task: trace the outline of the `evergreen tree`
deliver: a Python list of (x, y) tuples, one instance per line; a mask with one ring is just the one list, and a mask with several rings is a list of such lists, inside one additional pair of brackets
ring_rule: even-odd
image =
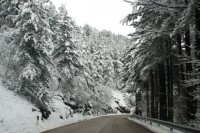
[(18, 70), (18, 79), (20, 80), (21, 86), (19, 91), (23, 94), (35, 104), (41, 111), (44, 118), (48, 118), (50, 111), (48, 107), (49, 97), (49, 83), (51, 79), (51, 75), (49, 69), (52, 64), (51, 57), (50, 59), (49, 53), (52, 46), (51, 38), (52, 32), (51, 32), (47, 16), (47, 12), (44, 8), (45, 1), (28, 0), (26, 1), (21, 1), (20, 10), (16, 20), (16, 25), (19, 30), (19, 32), (15, 41), (16, 47), (17, 47), (17, 51), (15, 56), (15, 60), (18, 66), (22, 66)]
[[(75, 25), (74, 25), (72, 20), (68, 15), (67, 11), (64, 5), (63, 5), (59, 8), (59, 12), (57, 18), (56, 27), (54, 35), (54, 39), (53, 41), (55, 45), (55, 48), (53, 52), (53, 57), (55, 60), (60, 73), (64, 73), (66, 74), (66, 76), (74, 76), (78, 71), (78, 69), (82, 67), (80, 64), (80, 62), (78, 60), (78, 56), (75, 50), (75, 45), (73, 44), (72, 35), (71, 37), (72, 32), (74, 29)], [(65, 73), (68, 71), (70, 73)]]
[[(125, 67), (123, 77), (125, 82), (132, 78), (136, 85), (146, 81), (140, 78), (144, 76), (148, 79), (149, 75), (148, 69), (149, 70), (156, 66), (157, 70), (159, 66), (159, 76), (155, 73), (157, 88), (160, 88), (160, 115), (161, 119), (173, 122), (173, 108), (181, 112), (180, 118), (177, 117), (179, 112), (175, 112), (175, 121), (182, 123), (187, 120), (188, 125), (190, 120), (194, 122), (197, 111), (197, 95), (199, 83), (197, 80), (199, 73), (198, 63), (199, 57), (199, 45), (198, 41), (199, 35), (198, 36), (199, 28), (199, 0), (178, 0), (174, 1), (170, 0), (162, 0), (158, 1), (154, 0), (141, 0), (139, 1), (130, 2), (133, 6), (133, 12), (126, 17), (124, 21), (132, 26), (136, 27), (136, 32), (131, 34), (132, 40), (137, 40), (138, 43), (133, 45), (132, 51), (136, 51), (132, 57), (126, 63), (130, 67)], [(178, 92), (178, 96), (179, 102), (173, 100), (174, 96), (174, 92)], [(147, 74), (142, 76), (144, 70), (147, 71)], [(184, 40), (186, 51), (183, 46), (183, 40)], [(165, 83), (167, 83), (167, 92), (166, 89)], [(166, 79), (164, 75), (168, 75)], [(174, 89), (178, 87), (178, 91)], [(178, 67), (174, 64), (179, 64)], [(151, 56), (150, 60), (148, 56)], [(159, 80), (160, 84), (157, 84)], [(177, 106), (173, 106), (174, 103)], [(153, 90), (151, 90), (153, 95)]]
[(4, 25), (8, 26), (6, 27), (14, 28), (15, 26), (14, 20), (16, 15), (18, 15), (18, 13), (20, 9), (19, 4), (20, 6), (20, 2), (15, 0), (1, 0), (0, 3), (0, 20), (1, 18), (0, 27), (2, 27)]

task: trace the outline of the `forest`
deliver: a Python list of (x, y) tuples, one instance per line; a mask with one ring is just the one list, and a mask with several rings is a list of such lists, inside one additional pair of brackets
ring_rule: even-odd
[[(11, 90), (24, 97), (39, 109), (42, 114), (42, 118), (47, 119), (53, 111), (54, 113), (56, 109), (52, 106), (57, 98), (69, 108), (68, 113), (82, 112), (85, 114), (93, 114), (101, 112), (116, 112), (116, 109), (112, 108), (108, 103), (110, 102), (112, 89), (121, 89), (119, 75), (122, 70), (123, 66), (120, 55), (130, 43), (129, 38), (122, 35), (111, 33), (113, 32), (104, 30), (100, 31), (86, 24), (85, 26), (81, 27), (77, 25), (73, 19), (69, 16), (65, 5), (63, 5), (57, 10), (53, 3), (48, 0), (1, 0), (0, 3), (0, 56), (0, 75), (3, 85), (10, 90)], [(118, 110), (127, 112), (131, 111), (127, 108), (119, 106)], [(59, 116), (62, 118), (66, 116)]]
[[(48, 119), (51, 113), (56, 111), (52, 106), (52, 102), (56, 99), (60, 99), (60, 101), (70, 108), (70, 113), (82, 112), (85, 114), (97, 114), (102, 112), (109, 113), (115, 113), (118, 109), (122, 113), (131, 113), (130, 108), (135, 107), (135, 114), (195, 127), (199, 127), (200, 123), (200, 0), (125, 0), (123, 1), (132, 6), (132, 10), (122, 21), (122, 25), (128, 25), (136, 31), (129, 34), (128, 37), (105, 30), (99, 30), (87, 24), (82, 27), (77, 25), (73, 18), (69, 16), (64, 4), (57, 10), (54, 4), (49, 0), (0, 0), (0, 79), (6, 88), (25, 98), (39, 109), (44, 119)], [(124, 93), (129, 93), (126, 97), (129, 104), (128, 108), (120, 106), (117, 108), (112, 108), (108, 103), (112, 98), (111, 93), (112, 89), (116, 89)]]
[(197, 127), (199, 126), (200, 118), (200, 90), (199, 86), (200, 80), (199, 81), (200, 69), (200, 27), (200, 0), (138, 0), (134, 1), (125, 1), (131, 4), (133, 8), (132, 13), (128, 14), (122, 22), (135, 28), (135, 32), (130, 34), (133, 45), (124, 53), (122, 62), (124, 63), (124, 67), (122, 75), (123, 88), (132, 93), (136, 93), (136, 108), (135, 113), (139, 115), (144, 115), (148, 117), (157, 118), (161, 120), (178, 123), (190, 126)]

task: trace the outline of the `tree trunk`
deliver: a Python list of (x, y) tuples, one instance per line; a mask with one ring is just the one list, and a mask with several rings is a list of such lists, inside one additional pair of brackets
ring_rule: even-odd
[[(196, 109), (197, 111), (196, 103), (197, 105), (195, 98), (193, 94), (196, 89), (195, 90), (196, 86), (195, 84), (194, 86), (190, 86), (186, 88), (187, 90), (187, 121), (193, 120), (195, 119)], [(191, 50), (190, 37), (190, 33), (188, 29), (185, 34), (185, 43), (186, 53), (189, 59), (189, 61), (191, 61)], [(192, 67), (192, 63), (190, 62), (187, 62), (186, 65), (186, 74), (188, 75), (186, 75), (189, 80), (191, 77), (192, 72), (193, 68)]]
[(181, 37), (181, 35), (179, 34), (177, 34), (177, 39), (178, 53), (180, 57), (178, 58), (180, 58), (179, 61), (180, 59), (179, 64), (180, 62), (179, 67), (179, 79), (178, 88), (178, 92), (180, 96), (180, 109), (181, 115), (180, 113), (181, 118), (181, 122), (186, 122), (187, 118), (187, 91), (185, 87), (183, 85), (184, 81), (183, 83), (184, 79), (184, 67), (181, 59), (183, 55), (182, 52)]
[(159, 95), (160, 101), (160, 119), (166, 121), (167, 121), (167, 99), (166, 101), (167, 97), (166, 92), (165, 75), (165, 68), (164, 64), (160, 63), (159, 66), (159, 93), (160, 97)]
[(154, 107), (155, 109), (154, 104), (154, 100), (155, 96), (153, 95), (155, 95), (154, 90), (154, 77), (153, 70), (150, 71), (151, 87), (151, 117), (154, 118), (155, 118), (155, 114), (154, 111), (155, 113)]
[(159, 118), (159, 113), (158, 115), (159, 111), (159, 92), (158, 94), (159, 90), (159, 81), (158, 74), (158, 70), (156, 67), (155, 72), (154, 80), (155, 84), (155, 118)]
[[(177, 34), (177, 38), (178, 52), (181, 59), (183, 55), (182, 52), (181, 39), (181, 35), (179, 34)], [(180, 69), (179, 73), (180, 77), (180, 86), (184, 80), (184, 76), (183, 71), (184, 73), (184, 67), (180, 58), (180, 66), (179, 71)], [(180, 92), (182, 88), (183, 89), (181, 85), (179, 89), (180, 89)]]
[(168, 121), (173, 122), (173, 114), (174, 116), (173, 107), (173, 87), (172, 72), (172, 66), (171, 51), (171, 42), (170, 39), (167, 43), (167, 47), (170, 55), (169, 59), (167, 59), (166, 63), (167, 61), (167, 84), (168, 92), (167, 90), (168, 94)]
[(135, 113), (136, 115), (140, 115), (141, 116), (142, 115), (142, 111), (140, 106), (142, 97), (141, 98), (141, 94), (140, 89), (137, 93), (136, 91), (136, 106)]
[(146, 95), (147, 103), (147, 117), (151, 116), (148, 114), (150, 114), (149, 103), (149, 84), (148, 80), (146, 84), (145, 82)]

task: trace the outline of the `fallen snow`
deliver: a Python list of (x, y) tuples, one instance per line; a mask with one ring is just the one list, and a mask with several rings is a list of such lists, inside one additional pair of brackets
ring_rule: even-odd
[(170, 131), (170, 128), (163, 126), (162, 125), (158, 126), (157, 124), (153, 123), (152, 124), (152, 125), (148, 122), (141, 121), (133, 118), (128, 118), (128, 119), (141, 125), (147, 128), (151, 131), (155, 133), (184, 133), (176, 130)]
[[(125, 106), (126, 107), (128, 102), (126, 101), (124, 95), (125, 97), (125, 94), (118, 90), (114, 89), (112, 89), (112, 95), (113, 99), (112, 97), (110, 104), (112, 108), (115, 108), (119, 106), (120, 105), (123, 106)], [(119, 105), (117, 104), (116, 101), (119, 102)]]
[(23, 131), (26, 132), (30, 132), (29, 129), (29, 128), (33, 128), (36, 124), (37, 121), (36, 120), (37, 115), (41, 116), (39, 112), (32, 112), (32, 108), (34, 108), (34, 106), (32, 105), (27, 101), (21, 97), (20, 97), (13, 92), (9, 90), (2, 86), (1, 81), (0, 83), (0, 132), (3, 133), (19, 133)]
[(65, 119), (60, 119), (57, 114), (53, 113), (54, 114), (51, 114), (49, 118), (47, 118), (49, 119), (43, 122), (39, 122), (41, 123), (39, 124), (37, 132), (40, 132), (52, 129), (63, 126), (74, 123), (85, 120), (89, 120), (90, 119), (98, 117), (96, 116), (84, 116), (81, 114), (73, 114), (73, 117), (69, 117), (68, 119), (63, 118)]
[[(94, 116), (84, 116), (81, 114), (73, 114), (73, 118), (72, 116), (68, 116), (68, 119), (64, 117), (67, 112), (68, 114), (69, 109), (60, 102), (59, 103), (59, 98), (54, 100), (54, 104), (51, 104), (55, 107), (55, 112), (52, 112), (52, 113), (48, 119), (43, 121), (41, 120), (37, 121), (37, 117), (38, 115), (40, 119), (41, 117), (41, 113), (37, 111), (32, 112), (32, 108), (38, 109), (30, 103), (24, 98), (9, 90), (4, 87), (3, 86), (0, 81), (0, 133), (36, 133), (51, 129), (69, 124), (88, 119), (94, 118)], [(60, 119), (60, 116), (63, 116), (63, 119)], [(59, 105), (60, 109), (57, 109)]]
[[(124, 93), (119, 90), (115, 89), (112, 89), (112, 97), (110, 101), (110, 106), (114, 109), (115, 109), (120, 106), (125, 107), (131, 108), (130, 109), (131, 111), (131, 113), (134, 107), (131, 106), (128, 100), (128, 98), (131, 96), (127, 93)], [(120, 113), (119, 110), (118, 113)]]
[[(36, 133), (56, 128), (62, 126), (93, 118), (97, 117), (99, 116), (84, 116), (81, 114), (76, 114), (70, 115), (70, 111), (72, 114), (72, 112), (71, 108), (65, 105), (64, 104), (59, 96), (54, 96), (53, 101), (52, 99), (51, 107), (54, 108), (55, 112), (52, 112), (48, 119), (46, 120), (37, 120), (37, 116), (41, 117), (41, 113), (37, 111), (32, 111), (33, 108), (37, 110), (37, 108), (28, 101), (22, 96), (20, 96), (14, 92), (4, 87), (0, 81), (0, 133)], [(126, 107), (128, 102), (124, 93), (123, 93), (118, 90), (112, 90), (111, 107), (116, 108), (114, 107), (122, 106)], [(115, 101), (119, 101), (118, 105)], [(60, 117), (61, 115), (63, 118), (62, 120)], [(1, 82), (1, 77), (0, 80)]]

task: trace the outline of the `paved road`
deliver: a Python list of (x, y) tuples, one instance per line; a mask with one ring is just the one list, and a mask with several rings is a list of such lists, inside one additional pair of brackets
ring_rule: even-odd
[(103, 117), (97, 118), (86, 121), (78, 122), (80, 123), (73, 124), (58, 128), (48, 131), (42, 133), (152, 133), (152, 132), (137, 124), (127, 119), (128, 116), (105, 116)]

